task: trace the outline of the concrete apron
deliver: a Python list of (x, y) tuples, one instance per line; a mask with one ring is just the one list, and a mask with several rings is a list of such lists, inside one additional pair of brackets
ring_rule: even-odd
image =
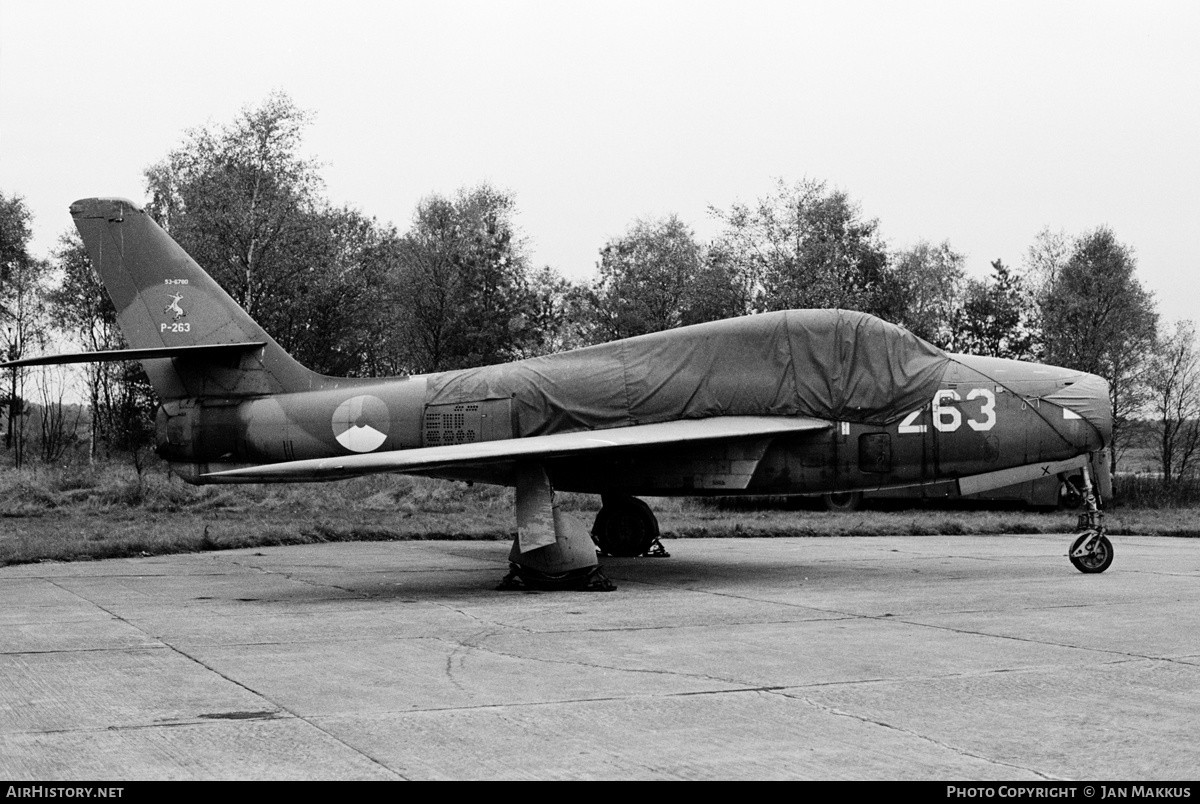
[(1080, 575), (1065, 560), (1068, 536), (676, 540), (669, 559), (604, 559), (603, 569), (620, 587), (613, 594), (495, 592), (507, 564), (508, 544), (459, 542), (329, 544), (71, 564), (42, 564), (0, 568), (0, 776), (14, 780), (353, 778), (402, 779), (549, 778), (1189, 779), (1200, 764), (1193, 728), (1200, 716), (1200, 645), (1190, 624), (1200, 604), (1200, 542), (1121, 536), (1114, 566), (1101, 576)]

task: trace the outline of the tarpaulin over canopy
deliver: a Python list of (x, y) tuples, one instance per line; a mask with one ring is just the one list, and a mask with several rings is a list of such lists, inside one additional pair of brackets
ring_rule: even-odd
[(1105, 443), (1110, 443), (1112, 435), (1112, 410), (1109, 401), (1109, 384), (1101, 377), (1081, 372), (1070, 384), (1043, 398), (1048, 401), (1070, 409), (1095, 427), (1102, 437)]
[(863, 313), (838, 310), (790, 310), (696, 325), (508, 364), (445, 373), (429, 377), (427, 404), (450, 404), (513, 397), (519, 437), (724, 415), (800, 415), (832, 420), (885, 424), (930, 401), (950, 359), (945, 353), (903, 329)]

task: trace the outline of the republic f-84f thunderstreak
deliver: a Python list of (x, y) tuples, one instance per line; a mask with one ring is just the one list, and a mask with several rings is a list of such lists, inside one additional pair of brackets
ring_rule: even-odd
[[(863, 313), (840, 310), (790, 310), (702, 324), (500, 365), (391, 379), (343, 379), (315, 374), (295, 361), (237, 305), (197, 263), (136, 205), (121, 198), (79, 200), (69, 208), (113, 304), (130, 349), (29, 359), (20, 364), (135, 359), (141, 361), (159, 398), (157, 450), (179, 476), (193, 483), (325, 481), (374, 473), (402, 473), (515, 487), (517, 534), (509, 556), (516, 579), (532, 585), (602, 585), (595, 548), (614, 555), (641, 555), (659, 539), (656, 518), (639, 496), (702, 495), (808, 495), (955, 481), (962, 495), (1081, 469), (1087, 508), (1068, 556), (1082, 572), (1103, 572), (1113, 559), (1096, 503), (1111, 489), (1105, 455), (1112, 429), (1107, 382), (1092, 374), (1029, 363), (946, 353), (900, 328)], [(591, 530), (555, 505), (555, 490), (597, 493), (603, 502)]]

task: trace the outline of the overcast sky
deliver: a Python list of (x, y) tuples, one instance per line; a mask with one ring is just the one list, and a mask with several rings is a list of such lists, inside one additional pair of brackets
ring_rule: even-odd
[(187, 128), (225, 124), (278, 88), (316, 116), (305, 141), (308, 154), (322, 161), (329, 199), (406, 228), (421, 197), (487, 181), (513, 192), (533, 257), (578, 280), (592, 275), (600, 247), (639, 218), (676, 213), (705, 240), (718, 232), (708, 210), (770, 193), (774, 180), (819, 179), (850, 193), (894, 248), (943, 239), (967, 256), (968, 272), (982, 277), (994, 258), (1019, 267), (1037, 232), (1046, 226), (1075, 235), (1105, 224), (1138, 255), (1140, 279), (1156, 295), (1165, 318), (1200, 318), (1200, 3), (1194, 2), (618, 2), (368, 2), (0, 0), (0, 191), (23, 195), (35, 217), (35, 251), (44, 255), (70, 223), (67, 206), (81, 196), (116, 195), (144, 201), (143, 170), (183, 142)]

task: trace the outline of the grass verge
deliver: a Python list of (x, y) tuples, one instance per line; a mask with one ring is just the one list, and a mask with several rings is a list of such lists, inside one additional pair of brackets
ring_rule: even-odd
[[(193, 487), (162, 475), (138, 477), (122, 466), (100, 472), (45, 471), (0, 474), (0, 565), (50, 560), (85, 560), (265, 546), (348, 541), (428, 540), (508, 540), (515, 531), (511, 490), (400, 476), (378, 476), (328, 484)], [(821, 510), (729, 508), (693, 498), (650, 499), (666, 539), (740, 537), (815, 537), (907, 535), (990, 535), (1024, 533), (1071, 533), (1076, 526), (1070, 513), (1042, 513), (1019, 510), (954, 510), (918, 509), (832, 513)], [(1106, 517), (1112, 535), (1200, 536), (1194, 508), (1117, 509)], [(600, 501), (594, 495), (560, 495), (561, 503), (589, 526)]]

